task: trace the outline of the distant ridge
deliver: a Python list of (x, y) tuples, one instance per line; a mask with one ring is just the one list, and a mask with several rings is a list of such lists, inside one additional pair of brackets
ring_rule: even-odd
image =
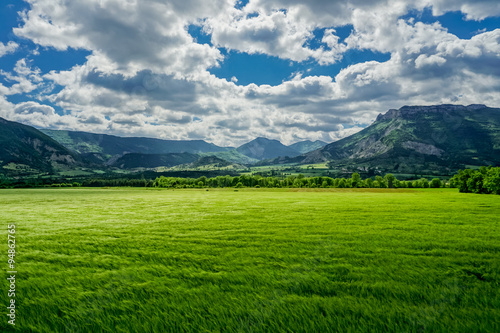
[(315, 142), (308, 140), (304, 141), (298, 142), (288, 146), (290, 148), (302, 154), (310, 152), (321, 148), (327, 145), (327, 143), (319, 140), (313, 141)]
[(198, 155), (189, 153), (178, 153), (156, 154), (127, 153), (121, 157), (111, 162), (111, 166), (117, 167), (123, 169), (146, 168), (170, 167), (182, 164), (191, 163), (198, 160)]
[(292, 148), (284, 145), (278, 140), (273, 140), (261, 137), (259, 137), (247, 143), (242, 145), (236, 149), (238, 152), (251, 158), (259, 160), (275, 158), (281, 156), (286, 156), (293, 157), (301, 154)]
[(0, 172), (10, 174), (22, 174), (51, 173), (57, 170), (72, 170), (76, 168), (105, 169), (109, 167), (130, 169), (137, 168), (155, 168), (160, 166), (195, 165), (197, 161), (203, 165), (221, 166), (258, 164), (267, 165), (291, 163), (300, 164), (327, 163), (331, 169), (354, 170), (365, 170), (376, 169), (391, 172), (411, 174), (435, 171), (446, 175), (461, 168), (485, 165), (500, 165), (500, 109), (478, 104), (468, 105), (445, 105), (428, 106), (404, 106), (399, 109), (392, 109), (378, 116), (373, 124), (353, 135), (329, 144), (319, 141), (303, 141), (287, 146), (276, 140), (259, 137), (237, 148), (220, 147), (202, 140), (186, 140), (182, 141), (147, 138), (124, 138), (110, 135), (81, 132), (42, 130), (0, 118)]
[(122, 137), (104, 134), (99, 134), (74, 131), (66, 131), (44, 129), (40, 130), (69, 149), (82, 154), (99, 154), (104, 160), (108, 160), (112, 157), (117, 155), (121, 156), (127, 153), (154, 154), (185, 153), (196, 154), (210, 152), (220, 152), (232, 149), (231, 147), (222, 147), (200, 140), (167, 140), (151, 138), (137, 137)]

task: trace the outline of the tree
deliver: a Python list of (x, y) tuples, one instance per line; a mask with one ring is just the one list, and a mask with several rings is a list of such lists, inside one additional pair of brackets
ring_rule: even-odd
[(11, 179), (7, 177), (3, 174), (0, 173), (0, 188), (9, 188), (12, 184), (12, 183)]
[(487, 192), (485, 188), (483, 188), (483, 181), (485, 177), (485, 176), (481, 171), (477, 171), (472, 173), (470, 178), (467, 181), (467, 187), (470, 192), (475, 193), (485, 193)]
[(495, 167), (497, 168), (491, 168), (487, 171), (486, 176), (484, 180), (483, 185), (489, 193), (498, 194), (500, 194), (500, 167)]
[(467, 193), (471, 192), (468, 187), (467, 183), (469, 179), (474, 171), (469, 169), (464, 169), (466, 170), (459, 170), (458, 174), (454, 175), (450, 182), (450, 183), (453, 187), (457, 187), (459, 188), (459, 192), (466, 193)]
[(395, 177), (393, 174), (390, 173), (385, 175), (384, 179), (386, 182), (388, 187), (390, 188), (394, 188), (394, 182), (396, 178)]
[(382, 177), (377, 175), (376, 177), (375, 175), (375, 180), (377, 181), (380, 188), (387, 188), (386, 183)]
[(201, 181), (202, 185), (201, 187), (205, 186), (207, 182), (207, 178), (205, 176), (202, 176), (196, 180), (199, 184)]
[(442, 185), (441, 181), (439, 180), (441, 179), (435, 178), (431, 180), (430, 185), (429, 183), (430, 188), (440, 188)]
[(351, 184), (352, 188), (362, 187), (362, 180), (360, 174), (356, 172), (354, 172), (351, 177)]

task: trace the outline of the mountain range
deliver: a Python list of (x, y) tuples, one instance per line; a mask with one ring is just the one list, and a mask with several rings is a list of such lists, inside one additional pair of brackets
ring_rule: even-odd
[(477, 105), (462, 106), (458, 105), (438, 105), (436, 106), (405, 106), (399, 109), (391, 109), (387, 113), (379, 115), (373, 124), (357, 133), (316, 150), (293, 158), (280, 158), (268, 161), (268, 164), (288, 163), (309, 164), (328, 162), (332, 168), (377, 168), (392, 172), (413, 173), (431, 170), (453, 171), (468, 165), (500, 165), (500, 109)]
[[(222, 147), (200, 140), (167, 140), (139, 137), (122, 137), (111, 135), (72, 131), (45, 129), (36, 129), (32, 127), (0, 118), (0, 172), (12, 174), (52, 173), (62, 168), (66, 170), (72, 167), (85, 166), (94, 168), (111, 167), (124, 169), (168, 167), (183, 165), (199, 167), (199, 163), (206, 163), (210, 160), (212, 165), (234, 164), (239, 166), (253, 164), (261, 160), (283, 156), (296, 156), (327, 144), (320, 141), (313, 142), (309, 141), (299, 142), (291, 146), (285, 146), (278, 141), (264, 138), (258, 138), (237, 148), (229, 147)], [(221, 160), (215, 164), (214, 159)]]
[(95, 168), (118, 168), (123, 169), (169, 167), (181, 165), (200, 167), (205, 162), (214, 165), (245, 165), (256, 164), (263, 165), (327, 163), (332, 169), (359, 170), (376, 169), (401, 173), (414, 173), (429, 170), (451, 171), (470, 165), (500, 165), (500, 109), (487, 107), (483, 105), (438, 105), (434, 106), (406, 106), (380, 114), (370, 126), (355, 134), (330, 144), (320, 141), (303, 141), (287, 146), (278, 141), (260, 137), (238, 147), (222, 147), (200, 140), (168, 140), (134, 137), (121, 137), (103, 134), (43, 129), (39, 130), (32, 127), (0, 118), (0, 171), (9, 174), (37, 172), (51, 173), (61, 168), (68, 169), (85, 166)]

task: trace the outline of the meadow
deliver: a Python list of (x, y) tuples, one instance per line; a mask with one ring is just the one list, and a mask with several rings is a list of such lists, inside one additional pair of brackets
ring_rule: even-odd
[[(16, 224), (16, 332), (403, 332), (500, 332), (500, 271), (500, 196), (464, 194), (455, 189), (195, 189), (180, 190), (147, 188), (61, 188), (57, 189), (18, 189), (0, 190), (1, 250), (5, 277), (7, 273), (7, 224)], [(3, 333), (13, 331), (4, 308), (0, 328)], [(1, 293), (2, 304), (8, 304), (8, 283), (4, 278)]]

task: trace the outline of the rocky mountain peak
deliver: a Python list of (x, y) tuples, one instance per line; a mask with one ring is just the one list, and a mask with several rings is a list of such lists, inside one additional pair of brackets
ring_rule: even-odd
[(412, 118), (418, 114), (425, 113), (448, 112), (471, 111), (482, 109), (486, 108), (487, 106), (480, 104), (472, 104), (467, 106), (461, 105), (443, 104), (445, 105), (419, 106), (404, 106), (399, 109), (392, 109), (388, 110), (385, 114), (379, 114), (376, 121), (381, 121), (389, 119), (394, 119), (399, 117), (406, 118)]

